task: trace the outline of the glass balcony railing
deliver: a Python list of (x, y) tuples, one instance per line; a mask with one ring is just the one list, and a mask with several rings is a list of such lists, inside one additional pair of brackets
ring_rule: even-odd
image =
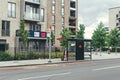
[(25, 12), (24, 17), (25, 20), (29, 20), (36, 21), (40, 21), (40, 14), (39, 13), (35, 13)]
[(27, 2), (33, 3), (40, 4), (40, 0), (24, 0)]

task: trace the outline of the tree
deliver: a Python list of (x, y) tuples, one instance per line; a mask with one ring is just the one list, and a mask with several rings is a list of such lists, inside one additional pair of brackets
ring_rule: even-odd
[(60, 45), (66, 48), (67, 48), (68, 44), (67, 39), (71, 38), (71, 36), (72, 32), (67, 28), (64, 28), (60, 34), (62, 39), (63, 38), (65, 39), (61, 41), (60, 40)]
[(25, 23), (24, 19), (20, 21), (20, 29), (18, 33), (18, 35), (20, 38), (20, 42), (23, 46), (24, 42), (25, 44), (28, 39), (29, 34), (28, 33), (26, 29), (25, 31)]
[(51, 38), (52, 46), (54, 44), (55, 40), (55, 36), (52, 30), (51, 34)]
[(108, 46), (115, 48), (116, 53), (117, 52), (117, 48), (120, 44), (119, 41), (120, 43), (119, 39), (120, 41), (119, 37), (120, 39), (120, 33), (118, 29), (117, 28), (113, 28), (115, 29), (112, 29), (108, 35), (108, 39), (107, 40)]
[(98, 26), (98, 29), (97, 27), (93, 34), (92, 39), (92, 43), (93, 47), (98, 48), (100, 48), (101, 51), (101, 47), (102, 49), (105, 45), (106, 32), (104, 26), (104, 25), (101, 21)]
[(84, 24), (80, 24), (79, 26), (79, 30), (77, 31), (76, 38), (79, 39), (84, 39), (84, 32), (85, 34), (84, 30), (85, 32), (85, 28)]

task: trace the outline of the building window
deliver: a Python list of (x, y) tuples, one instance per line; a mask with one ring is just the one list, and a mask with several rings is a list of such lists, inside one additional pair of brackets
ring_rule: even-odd
[(2, 21), (2, 36), (10, 36), (10, 21)]
[(8, 17), (12, 17), (15, 18), (16, 16), (16, 4), (11, 2), (8, 2)]
[(118, 14), (116, 14), (116, 18), (118, 18)]
[(62, 16), (62, 25), (64, 25), (64, 18)]
[(64, 7), (62, 7), (61, 10), (61, 15), (64, 16)]
[(55, 0), (52, 0), (52, 4), (55, 4)]
[(55, 0), (52, 0), (52, 6), (51, 7), (53, 15), (55, 12)]
[(53, 14), (52, 19), (52, 24), (55, 24), (55, 16)]
[(64, 0), (61, 0), (62, 5), (64, 5)]
[(120, 23), (116, 23), (116, 26), (120, 25), (118, 24)]
[(45, 11), (44, 13), (44, 8), (41, 8), (41, 21), (44, 22), (44, 17)]
[(35, 31), (41, 31), (41, 26), (37, 24), (31, 23), (30, 26), (30, 30)]
[(52, 5), (52, 12), (54, 15), (55, 11), (55, 5)]
[(52, 32), (55, 33), (55, 25), (52, 25)]

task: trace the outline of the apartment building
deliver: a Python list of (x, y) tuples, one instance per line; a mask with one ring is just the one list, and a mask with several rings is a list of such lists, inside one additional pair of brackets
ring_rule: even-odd
[[(25, 25), (26, 31), (27, 29), (29, 33), (28, 42), (27, 40), (26, 44), (22, 45), (19, 45), (19, 43), (18, 44), (16, 43), (16, 48), (19, 49), (19, 47), (21, 47), (22, 51), (30, 50), (35, 52), (38, 51), (38, 52), (40, 51), (44, 51), (45, 49), (45, 47), (47, 39), (47, 34), (46, 29), (47, 23), (46, 19), (47, 21), (47, 13), (45, 8), (47, 8), (46, 2), (48, 1), (46, 0), (20, 0), (20, 13), (21, 13), (20, 17), (21, 21), (23, 18), (25, 21)], [(17, 42), (21, 42), (20, 41), (19, 35), (17, 38), (16, 36), (16, 42)], [(15, 50), (18, 51), (19, 51), (19, 50)]]
[(112, 29), (116, 27), (117, 28), (120, 30), (120, 7), (113, 7), (115, 8), (110, 8), (109, 11), (109, 25), (110, 29)]
[(47, 11), (48, 11), (47, 18), (48, 22), (47, 20), (47, 25), (48, 29), (50, 26), (52, 30), (55, 35), (55, 45), (56, 47), (60, 47), (60, 43), (58, 39), (57, 41), (57, 38), (60, 38), (60, 32), (61, 32), (63, 28), (69, 28), (72, 32), (72, 38), (73, 38), (75, 37), (78, 24), (78, 0), (48, 0), (47, 6), (48, 4)]
[(17, 29), (19, 29), (20, 17), (20, 0), (0, 0), (0, 50), (2, 51), (9, 50), (10, 52), (14, 52), (15, 43), (15, 39), (16, 35), (15, 34)]
[[(17, 52), (23, 51), (23, 52), (27, 50), (34, 51), (45, 51), (47, 43), (47, 33), (49, 28), (51, 28), (55, 35), (55, 45), (56, 47), (60, 47), (60, 44), (57, 38), (60, 38), (60, 33), (64, 27), (69, 28), (72, 32), (72, 38), (76, 37), (75, 36), (78, 24), (78, 4), (77, 6), (78, 0), (0, 0), (0, 32), (1, 30), (0, 37), (0, 51), (7, 51), (14, 54), (15, 53), (19, 53)], [(20, 44), (20, 37), (18, 36), (18, 32), (20, 28), (20, 21), (23, 20), (24, 18), (25, 24), (25, 30), (27, 30), (29, 34), (28, 41), (23, 45)]]
[[(14, 54), (20, 51), (24, 51), (30, 49), (30, 50), (39, 51), (43, 50), (43, 48), (45, 48), (46, 43), (47, 39), (47, 35), (46, 31), (47, 21), (47, 6), (46, 4), (47, 0), (15, 0), (0, 0), (0, 26), (1, 24), (0, 31), (1, 31), (0, 36), (0, 50), (3, 51), (7, 51)], [(20, 20), (21, 20), (24, 19), (25, 21), (25, 29), (28, 31), (29, 35), (28, 40), (24, 46), (21, 46), (20, 43), (20, 39), (18, 35), (18, 32), (20, 28)]]

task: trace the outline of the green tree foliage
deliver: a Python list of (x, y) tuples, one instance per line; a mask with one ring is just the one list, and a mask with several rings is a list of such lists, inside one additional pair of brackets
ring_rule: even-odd
[(65, 47), (66, 48), (68, 46), (67, 39), (71, 38), (71, 36), (72, 32), (67, 28), (64, 28), (60, 34), (62, 39), (63, 37), (65, 40), (60, 41), (61, 46)]
[(85, 28), (84, 24), (80, 24), (79, 26), (79, 30), (77, 31), (76, 38), (79, 39), (84, 39), (84, 32), (85, 34), (84, 30), (85, 32)]
[(108, 35), (107, 41), (108, 45), (108, 46), (116, 48), (117, 47), (120, 45), (120, 32), (117, 28), (113, 28), (115, 29), (112, 29)]
[(105, 46), (106, 34), (105, 27), (104, 29), (104, 25), (101, 21), (99, 25), (98, 24), (98, 29), (97, 27), (93, 34), (92, 39), (92, 43), (93, 47), (97, 48), (101, 48)]
[(28, 39), (29, 34), (28, 33), (26, 29), (25, 31), (25, 23), (24, 19), (20, 21), (20, 29), (18, 33), (18, 36), (20, 37), (20, 41), (23, 45)]
[(52, 30), (51, 34), (51, 38), (52, 46), (54, 44), (55, 40), (55, 36)]

